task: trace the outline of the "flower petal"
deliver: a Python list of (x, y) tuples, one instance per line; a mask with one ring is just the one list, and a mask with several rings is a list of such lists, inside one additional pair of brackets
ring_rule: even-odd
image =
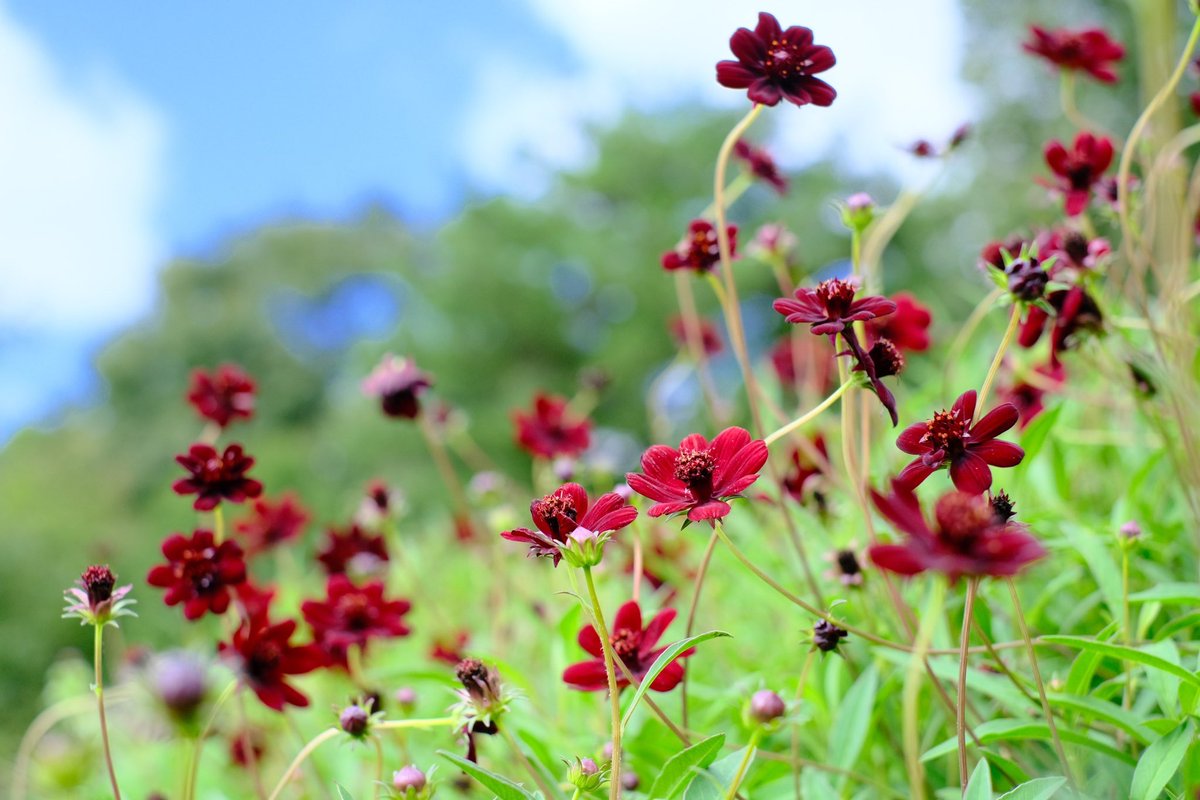
[(1015, 405), (1011, 403), (1002, 403), (994, 408), (978, 421), (969, 431), (971, 437), (975, 443), (981, 443), (994, 438), (1000, 434), (1012, 428), (1017, 422), (1019, 418), (1019, 413)]
[(981, 494), (989, 489), (992, 484), (992, 476), (990, 468), (985, 460), (969, 451), (951, 461), (950, 476), (955, 487), (961, 491), (970, 494)]
[(980, 457), (991, 466), (1000, 467), (1013, 467), (1020, 463), (1025, 455), (1022, 448), (1012, 443), (1000, 440), (990, 440), (971, 447), (970, 451)]

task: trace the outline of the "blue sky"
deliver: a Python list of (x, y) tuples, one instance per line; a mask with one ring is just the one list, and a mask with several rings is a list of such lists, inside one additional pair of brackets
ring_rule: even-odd
[[(613, 121), (624, 108), (660, 109), (694, 102), (735, 107), (746, 102), (712, 80), (713, 63), (727, 56), (728, 35), (739, 25), (753, 25), (759, 3), (742, 0), (471, 0), (457, 4), (362, 0), (351, 3), (164, 3), (139, 0), (113, 5), (0, 0), (0, 114), (7, 123), (0, 139), (0, 443), (20, 425), (46, 419), (65, 405), (98, 396), (89, 360), (103, 341), (147, 313), (153, 304), (155, 271), (172, 256), (203, 254), (227, 236), (282, 217), (345, 219), (370, 202), (383, 202), (413, 224), (433, 226), (473, 194), (503, 192), (534, 198), (554, 170), (587, 160), (586, 125)], [(835, 141), (852, 166), (870, 168), (896, 161), (896, 148), (920, 136), (941, 137), (970, 115), (970, 99), (956, 79), (960, 20), (952, 0), (917, 0), (901, 9), (886, 0), (862, 0), (853, 12), (825, 2), (787, 3), (795, 17), (779, 12), (784, 23), (807, 24), (838, 53), (839, 65), (828, 74), (842, 93), (832, 110), (788, 115), (771, 145), (794, 168), (823, 155)], [(906, 35), (945, 44), (894, 57)]]

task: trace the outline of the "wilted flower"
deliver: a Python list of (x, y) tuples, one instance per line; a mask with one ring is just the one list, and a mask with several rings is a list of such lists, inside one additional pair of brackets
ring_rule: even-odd
[(1076, 71), (1084, 71), (1101, 82), (1112, 83), (1117, 82), (1117, 76), (1113, 68), (1113, 63), (1122, 59), (1125, 53), (1123, 46), (1110, 38), (1104, 30), (1095, 28), (1073, 31), (1062, 29), (1050, 31), (1035, 25), (1030, 27), (1031, 39), (1022, 46), (1028, 52), (1041, 56), (1062, 69)]
[(184, 495), (197, 494), (193, 507), (199, 511), (212, 510), (224, 500), (234, 503), (240, 503), (250, 498), (257, 498), (262, 492), (263, 486), (258, 480), (247, 477), (246, 473), (255, 462), (254, 458), (245, 454), (242, 445), (232, 443), (221, 453), (208, 444), (192, 444), (187, 454), (177, 455), (174, 460), (190, 473), (190, 477), (177, 480), (172, 487), (177, 494)]
[(852, 546), (831, 552), (826, 555), (826, 560), (830, 562), (832, 566), (831, 570), (826, 573), (826, 577), (837, 580), (844, 587), (861, 586), (864, 581), (864, 575), (857, 550)]
[(107, 565), (92, 565), (85, 569), (77, 583), (77, 587), (65, 589), (64, 598), (68, 604), (63, 610), (62, 618), (79, 618), (81, 625), (89, 624), (103, 626), (110, 623), (116, 625), (115, 618), (122, 616), (137, 616), (129, 607), (137, 602), (125, 596), (131, 591), (132, 583), (116, 588), (116, 576)]
[(345, 529), (327, 528), (325, 546), (317, 553), (317, 558), (328, 575), (349, 573), (368, 574), (376, 572), (381, 562), (387, 562), (389, 557), (384, 536), (369, 534), (357, 525), (352, 525)]
[(430, 658), (450, 664), (455, 666), (466, 657), (463, 652), (470, 639), (469, 633), (464, 630), (460, 630), (451, 635), (441, 636), (435, 638), (430, 649)]
[(787, 180), (779, 173), (778, 168), (774, 160), (766, 150), (754, 146), (743, 139), (739, 139), (734, 146), (734, 155), (743, 161), (749, 171), (756, 177), (768, 183), (781, 195), (786, 194), (788, 186)]
[(477, 659), (466, 658), (456, 666), (455, 675), (464, 688), (458, 692), (460, 701), (456, 708), (457, 713), (465, 720), (468, 734), (477, 733), (493, 734), (498, 730), (495, 726), (500, 717), (507, 711), (511, 696), (501, 683), (498, 672)]
[[(865, 353), (853, 347), (848, 351), (838, 355), (849, 355), (855, 358), (855, 364), (850, 371), (863, 373), (862, 385), (873, 392), (888, 413), (894, 426), (898, 421), (898, 417), (894, 395), (882, 382), (882, 378), (900, 374), (905, 367), (906, 362), (899, 349), (889, 340), (881, 338), (873, 343)], [(844, 337), (850, 345), (850, 337)]]
[(627, 526), (637, 517), (637, 511), (615, 492), (602, 495), (594, 503), (590, 503), (586, 491), (578, 484), (568, 482), (547, 496), (533, 501), (530, 506), (531, 516), (537, 530), (519, 528), (501, 533), (502, 537), (510, 541), (522, 542), (530, 545), (529, 553), (530, 557), (550, 557), (557, 566), (572, 538), (579, 534), (584, 536), (610, 534)]
[(835, 66), (835, 56), (828, 47), (813, 45), (813, 32), (806, 27), (792, 26), (784, 30), (772, 14), (761, 12), (755, 30), (740, 28), (731, 36), (730, 47), (737, 60), (720, 61), (717, 65), (717, 80), (724, 87), (738, 89), (746, 88), (748, 96), (753, 103), (774, 107), (783, 98), (799, 107), (810, 103), (820, 106), (830, 106), (836, 97), (836, 92), (829, 84), (814, 76)]
[(540, 392), (535, 395), (533, 413), (517, 411), (513, 414), (516, 431), (516, 442), (534, 457), (551, 459), (561, 455), (576, 457), (589, 447), (591, 422), (585, 418), (579, 418), (569, 412), (567, 400), (561, 396), (549, 395)]
[[(611, 624), (610, 643), (616, 657), (622, 661), (636, 680), (640, 681), (666, 647), (658, 648), (657, 644), (676, 615), (675, 609), (661, 609), (644, 628), (640, 606), (631, 600), (620, 607)], [(608, 688), (602, 643), (594, 626), (588, 624), (578, 634), (578, 643), (594, 659), (568, 666), (563, 674), (563, 681), (573, 688), (588, 691), (602, 691)], [(684, 667), (680, 660), (692, 654), (693, 650), (689, 648), (663, 669), (650, 685), (650, 689), (661, 692), (672, 690), (683, 679)], [(631, 684), (621, 668), (617, 668), (615, 678), (619, 690)]]
[(232, 364), (223, 364), (211, 373), (198, 369), (193, 371), (186, 399), (201, 417), (210, 421), (223, 428), (236, 419), (248, 419), (252, 417), (255, 407), (255, 382), (239, 367)]
[(209, 611), (220, 616), (226, 611), (232, 598), (231, 590), (247, 576), (241, 548), (233, 540), (216, 543), (212, 530), (195, 530), (190, 538), (177, 533), (166, 538), (160, 548), (168, 563), (152, 567), (146, 578), (148, 585), (166, 589), (164, 601), (169, 607), (183, 603), (184, 617), (195, 621)]
[(309, 515), (294, 494), (288, 493), (275, 500), (264, 498), (256, 500), (253, 505), (253, 516), (236, 522), (235, 529), (245, 540), (247, 551), (251, 554), (262, 552), (278, 544), (298, 537), (309, 519)]
[(315, 643), (326, 652), (331, 662), (346, 667), (349, 647), (357, 647), (364, 651), (372, 639), (402, 637), (412, 632), (402, 617), (412, 608), (410, 602), (403, 599), (389, 600), (384, 595), (384, 584), (376, 580), (357, 587), (345, 574), (335, 574), (328, 577), (325, 600), (307, 600), (301, 606), (301, 612), (313, 631)]
[(998, 523), (1005, 523), (1012, 519), (1015, 515), (1015, 503), (1005, 490), (1001, 490), (991, 495), (990, 502), (993, 514)]
[[(711, 272), (720, 262), (719, 242), (716, 228), (708, 220), (696, 219), (689, 224), (687, 233), (675, 248), (663, 254), (661, 262), (663, 268), (670, 271), (689, 268), (699, 274)], [(731, 258), (736, 257), (737, 226), (728, 224), (727, 229)]]
[(324, 653), (314, 645), (295, 645), (289, 642), (297, 627), (296, 621), (290, 620), (271, 625), (265, 618), (244, 621), (234, 633), (230, 643), (220, 642), (219, 651), (234, 662), (242, 678), (264, 705), (281, 712), (286, 704), (302, 707), (309, 705), (308, 698), (286, 681), (287, 676), (307, 673), (326, 665)]
[(813, 635), (813, 646), (822, 652), (831, 652), (837, 650), (842, 639), (848, 638), (848, 632), (824, 619), (820, 619), (814, 626)]
[(908, 292), (900, 292), (888, 298), (896, 305), (893, 313), (865, 322), (868, 344), (880, 339), (888, 339), (902, 352), (921, 352), (927, 350), (930, 344), (929, 329), (932, 318), (930, 310)]
[(429, 375), (418, 369), (413, 359), (387, 354), (362, 383), (362, 389), (365, 394), (380, 398), (382, 410), (387, 416), (395, 418), (415, 419), (420, 413), (420, 395), (433, 384)]
[(1012, 297), (1019, 301), (1031, 303), (1041, 299), (1049, 282), (1050, 276), (1036, 257), (1029, 255), (1012, 260), (1006, 267), (1005, 271), (1007, 278), (1007, 288)]
[(1069, 216), (1076, 216), (1085, 210), (1091, 195), (1092, 188), (1101, 178), (1112, 162), (1114, 154), (1112, 142), (1106, 137), (1097, 137), (1086, 131), (1078, 134), (1069, 152), (1059, 140), (1053, 140), (1046, 145), (1044, 153), (1046, 162), (1057, 178), (1057, 182), (1045, 184), (1061, 192), (1065, 199), (1065, 213)]

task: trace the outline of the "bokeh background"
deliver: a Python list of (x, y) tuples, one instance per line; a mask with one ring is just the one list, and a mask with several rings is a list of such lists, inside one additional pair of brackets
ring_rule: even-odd
[[(78, 627), (59, 620), (59, 594), (88, 562), (109, 561), (123, 578), (140, 583), (165, 533), (192, 525), (192, 513), (169, 489), (173, 459), (200, 431), (182, 397), (191, 368), (237, 360), (260, 381), (260, 415), (235, 433), (261, 460), (255, 471), (272, 492), (297, 489), (317, 516), (309, 535), (350, 515), (366, 480), (382, 476), (408, 494), (412, 537), (452, 537), (452, 523), (415, 431), (382, 421), (358, 383), (385, 351), (414, 354), (499, 468), (528, 473), (528, 460), (512, 447), (509, 414), (539, 388), (571, 394), (586, 369), (600, 369), (611, 378), (594, 414), (622, 459), (646, 441), (645, 391), (675, 355), (664, 323), (675, 300), (657, 260), (709, 200), (712, 158), (746, 98), (715, 84), (713, 64), (726, 56), (728, 35), (763, 10), (813, 29), (840, 61), (827, 77), (840, 93), (832, 109), (776, 108), (750, 138), (769, 146), (793, 179), (786, 199), (757, 186), (734, 214), (748, 237), (762, 221), (782, 221), (799, 236), (798, 258), (816, 273), (846, 255), (832, 202), (861, 189), (888, 203), (903, 186), (930, 191), (886, 256), (887, 287), (913, 289), (944, 319), (962, 315), (982, 293), (974, 261), (981, 244), (1055, 214), (1034, 182), (1042, 141), (1074, 133), (1059, 116), (1057, 75), (1019, 50), (1026, 26), (1105, 24), (1130, 47), (1127, 65), (1168, 55), (1141, 50), (1126, 34), (1142, 3), (950, 0), (754, 3), (741, 0), (493, 0), (448, 4), (367, 0), (352, 4), (77, 4), (3, 0), (0, 9), (0, 637), (0, 753), (6, 753), (38, 707), (49, 665), (86, 642)], [(1122, 130), (1134, 115), (1135, 80), (1111, 90), (1081, 85), (1080, 102), (1094, 119)], [(135, 640), (150, 645), (179, 640), (179, 618), (142, 587)], [(775, 293), (765, 270), (758, 291), (745, 297), (753, 351), (762, 353), (780, 327), (765, 300)], [(941, 143), (964, 121), (974, 126), (970, 142), (948, 163), (915, 160), (905, 149), (920, 137)], [(736, 367), (728, 356), (713, 366), (727, 397), (737, 397)], [(672, 402), (680, 428), (689, 422), (686, 382)]]

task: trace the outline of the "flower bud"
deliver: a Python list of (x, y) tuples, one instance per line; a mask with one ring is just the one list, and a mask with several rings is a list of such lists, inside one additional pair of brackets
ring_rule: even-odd
[(418, 792), (425, 788), (427, 784), (427, 779), (425, 774), (418, 768), (414, 765), (408, 765), (399, 770), (393, 772), (392, 784), (394, 789), (404, 792), (411, 790)]
[(394, 698), (397, 703), (403, 712), (410, 713), (414, 709), (417, 699), (417, 695), (414, 689), (410, 687), (401, 687), (395, 691)]
[(1136, 520), (1130, 520), (1121, 525), (1119, 529), (1119, 533), (1122, 540), (1126, 542), (1133, 542), (1139, 539), (1143, 536), (1143, 530), (1140, 525)]
[(154, 693), (175, 718), (184, 719), (192, 717), (203, 701), (208, 691), (208, 683), (204, 665), (193, 655), (185, 651), (173, 651), (161, 654), (153, 660), (150, 671)]
[(875, 213), (875, 202), (868, 193), (857, 193), (847, 198), (842, 211), (842, 219), (847, 228), (860, 234), (869, 226), (874, 219)]
[(763, 724), (770, 723), (782, 716), (786, 713), (786, 704), (778, 694), (768, 689), (764, 689), (755, 693), (750, 700), (750, 715), (756, 721)]
[(599, 789), (604, 783), (607, 777), (607, 770), (601, 770), (594, 760), (589, 757), (577, 758), (574, 762), (569, 764), (568, 775), (568, 781), (581, 792), (590, 792)]
[(814, 646), (823, 652), (835, 651), (838, 647), (841, 639), (845, 638), (849, 635), (847, 631), (823, 619), (817, 622), (814, 627), (813, 638)]
[(365, 736), (368, 730), (370, 722), (370, 716), (366, 710), (357, 704), (353, 704), (344, 708), (339, 717), (339, 723), (343, 731), (355, 738), (361, 738)]

